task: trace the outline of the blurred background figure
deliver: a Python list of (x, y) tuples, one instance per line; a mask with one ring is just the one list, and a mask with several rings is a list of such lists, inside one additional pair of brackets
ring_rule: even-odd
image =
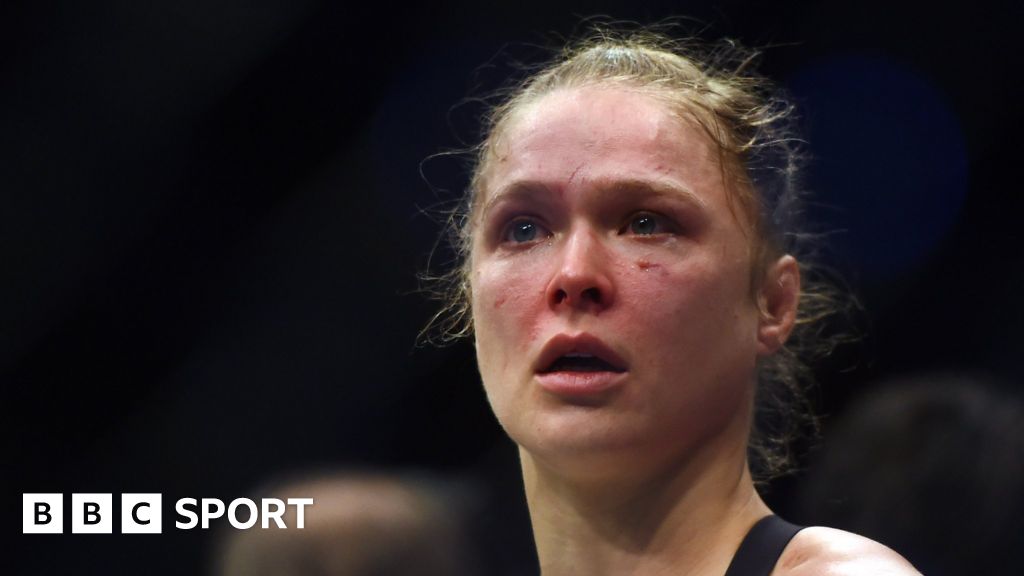
[[(214, 562), (214, 574), (218, 576), (457, 576), (473, 573), (474, 557), (466, 543), (466, 522), (469, 500), (451, 486), (434, 479), (373, 473), (336, 473), (329, 475), (315, 475), (281, 484), (257, 495), (261, 497), (312, 497), (315, 503), (305, 511), (305, 528), (301, 530), (228, 530)], [(295, 526), (295, 507), (289, 507), (284, 519), (288, 526)]]
[(940, 375), (928, 377), (920, 376), (887, 383), (857, 402), (835, 422), (805, 480), (800, 499), (801, 519), (853, 531), (888, 543), (928, 576), (1007, 574), (1024, 574), (1024, 402), (1018, 397), (981, 378)]

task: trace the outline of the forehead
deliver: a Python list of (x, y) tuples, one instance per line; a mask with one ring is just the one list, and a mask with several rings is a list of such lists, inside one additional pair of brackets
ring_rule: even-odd
[(547, 187), (560, 190), (574, 183), (590, 181), (666, 181), (711, 198), (722, 193), (722, 176), (717, 155), (705, 131), (692, 120), (674, 111), (665, 101), (636, 89), (621, 87), (596, 86), (558, 90), (543, 96), (514, 113), (504, 131), (493, 144), (488, 168), (487, 193), (492, 193), (515, 181), (539, 181)]

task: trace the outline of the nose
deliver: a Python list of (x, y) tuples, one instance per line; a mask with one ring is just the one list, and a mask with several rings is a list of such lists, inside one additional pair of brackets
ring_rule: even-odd
[(566, 239), (555, 273), (552, 277), (547, 288), (547, 298), (550, 306), (554, 309), (578, 310), (598, 313), (612, 305), (615, 295), (614, 284), (610, 276), (610, 263), (607, 249), (592, 230), (580, 229), (570, 233)]

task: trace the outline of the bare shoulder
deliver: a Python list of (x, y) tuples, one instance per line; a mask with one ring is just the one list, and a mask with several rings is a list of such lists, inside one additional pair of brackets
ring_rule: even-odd
[(808, 576), (815, 575), (838, 576), (920, 576), (919, 572), (905, 559), (893, 550), (873, 540), (845, 531), (822, 527), (809, 527), (799, 532), (785, 549), (773, 572), (773, 576)]

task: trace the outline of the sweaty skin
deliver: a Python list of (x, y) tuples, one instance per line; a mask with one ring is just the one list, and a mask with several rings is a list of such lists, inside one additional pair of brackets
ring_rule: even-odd
[[(473, 309), (480, 369), (491, 404), (504, 428), (525, 450), (570, 474), (577, 470), (591, 477), (605, 465), (618, 469), (624, 463), (650, 471), (671, 464), (738, 420), (748, 420), (758, 341), (758, 311), (749, 294), (750, 254), (748, 237), (730, 209), (713, 150), (698, 129), (668, 115), (661, 104), (646, 96), (618, 90), (557, 91), (523, 112), (496, 145), (486, 193), (476, 216), (472, 266)], [(535, 363), (544, 345), (556, 335), (585, 333), (600, 339), (624, 360), (629, 369), (623, 384), (583, 405), (544, 392), (536, 384)], [(536, 225), (536, 237), (523, 243), (510, 237), (508, 227), (519, 219)], [(632, 230), (633, 219), (649, 216), (654, 223), (647, 235)]]
[[(777, 351), (792, 329), (799, 292), (799, 267), (789, 255), (769, 264), (756, 295), (751, 295), (752, 229), (731, 207), (715, 148), (699, 125), (671, 113), (663, 102), (637, 90), (611, 85), (553, 91), (519, 110), (493, 146), (472, 218), (471, 299), (479, 366), (488, 398), (501, 425), (520, 446), (525, 484), (543, 574), (722, 574), (744, 534), (755, 521), (770, 512), (755, 492), (746, 462), (757, 358)], [(824, 543), (839, 541), (835, 534), (810, 531), (797, 537), (779, 574), (801, 574), (823, 558), (837, 558)], [(590, 369), (575, 368), (581, 355), (598, 357)]]

